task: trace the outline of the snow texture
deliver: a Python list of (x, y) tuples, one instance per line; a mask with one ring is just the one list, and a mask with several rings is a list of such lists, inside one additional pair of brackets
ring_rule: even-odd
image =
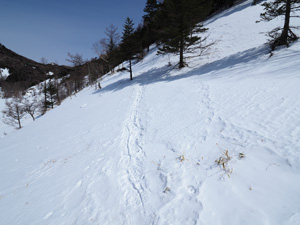
[(10, 70), (6, 68), (2, 69), (4, 68), (0, 68), (0, 74), (1, 76), (0, 77), (5, 79), (10, 75), (9, 71)]
[[(252, 6), (249, 0), (209, 19), (205, 24), (209, 29), (210, 39), (218, 41), (205, 56), (188, 59), (189, 67), (179, 70), (174, 67), (178, 60), (178, 56), (157, 56), (154, 45), (144, 60), (133, 66), (134, 80), (130, 82), (128, 72), (121, 72), (104, 78), (101, 84), (103, 88), (97, 91), (91, 87), (85, 89), (71, 99), (64, 100), (63, 104), (33, 122), (28, 122), (21, 130), (8, 132), (0, 140), (0, 224), (29, 225), (72, 225), (104, 224), (145, 225), (189, 224), (208, 225), (270, 225), (300, 225), (300, 154), (300, 45), (299, 41), (287, 48), (278, 49), (271, 58), (265, 43), (267, 39), (264, 33), (283, 23), (281, 19), (267, 23), (255, 23), (262, 11), (262, 6)], [(168, 67), (169, 59), (173, 66)]]

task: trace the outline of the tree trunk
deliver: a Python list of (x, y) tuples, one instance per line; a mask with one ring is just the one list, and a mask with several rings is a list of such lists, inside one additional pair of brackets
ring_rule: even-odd
[(22, 128), (20, 119), (20, 115), (19, 108), (17, 108), (17, 117), (19, 128), (20, 130)]
[(148, 41), (147, 46), (147, 53), (151, 52), (150, 51), (150, 36), (149, 25), (147, 25), (146, 29), (147, 27), (147, 43)]
[(133, 80), (132, 69), (132, 64), (131, 59), (129, 59), (129, 63), (130, 75), (130, 80)]
[(272, 45), (272, 50), (273, 50), (278, 46), (286, 45), (287, 46), (289, 45), (288, 38), (289, 27), (290, 21), (291, 4), (291, 0), (287, 0), (286, 3), (285, 20), (283, 29), (281, 34), (279, 38), (275, 40), (273, 44)]
[(54, 99), (52, 94), (50, 96), (51, 106), (52, 110), (54, 107)]
[(288, 35), (290, 19), (291, 5), (291, 0), (287, 0), (286, 3), (286, 7), (285, 18), (284, 27), (280, 38), (280, 42), (279, 45), (284, 45), (288, 46)]
[(180, 9), (181, 9), (180, 13), (179, 17), (180, 15), (180, 20), (179, 29), (180, 33), (179, 48), (180, 57), (179, 64), (179, 68), (183, 68), (185, 66), (184, 63), (184, 43), (185, 45), (184, 40), (184, 25), (185, 27), (183, 15), (184, 14), (183, 9), (183, 3), (184, 2), (180, 1)]
[(33, 120), (34, 122), (35, 120), (35, 118), (33, 113), (29, 113)]
[(19, 129), (21, 129), (22, 128), (21, 123), (19, 117), (18, 119)]
[(180, 55), (179, 68), (183, 68), (185, 66), (184, 63), (184, 54), (183, 56), (184, 52), (184, 48), (183, 37), (182, 40), (180, 42)]
[(47, 110), (47, 84), (45, 80), (44, 85), (44, 107), (43, 112), (44, 110), (43, 115)]

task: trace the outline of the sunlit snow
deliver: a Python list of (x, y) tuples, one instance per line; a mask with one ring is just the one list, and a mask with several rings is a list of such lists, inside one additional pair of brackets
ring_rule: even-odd
[(4, 68), (0, 68), (0, 77), (4, 79), (5, 79), (10, 75), (9, 70), (10, 69)]
[[(128, 71), (105, 76), (101, 84), (101, 90), (88, 87), (35, 121), (27, 123), (21, 130), (8, 132), (0, 140), (0, 224), (7, 225), (68, 225), (107, 224), (150, 225), (187, 225), (191, 224), (212, 225), (300, 225), (300, 45), (299, 41), (286, 48), (279, 49), (270, 58), (266, 44), (267, 38), (264, 33), (283, 23), (281, 19), (267, 23), (255, 23), (263, 7), (251, 5), (252, 1), (247, 1), (208, 20), (205, 24), (209, 29), (210, 39), (218, 41), (205, 56), (188, 59), (189, 66), (180, 70), (175, 68), (179, 56), (157, 56), (155, 45), (143, 60), (133, 66), (134, 79), (130, 82)], [(300, 25), (300, 21), (295, 19), (294, 25)]]

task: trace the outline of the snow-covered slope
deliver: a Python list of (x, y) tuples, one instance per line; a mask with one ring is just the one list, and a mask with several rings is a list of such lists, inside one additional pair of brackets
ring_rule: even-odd
[[(141, 225), (156, 224), (251, 225), (255, 224), (292, 225), (300, 224), (300, 63), (300, 45), (299, 40), (289, 48), (279, 50), (269, 59), (264, 33), (283, 21), (279, 20), (271, 23), (255, 23), (262, 9), (260, 6), (251, 6), (251, 1), (247, 1), (211, 19), (206, 23), (212, 39), (220, 41), (211, 48), (210, 54), (189, 61), (190, 67), (179, 70), (168, 67), (169, 56), (156, 56), (156, 48), (152, 49), (143, 61), (134, 66), (134, 80), (129, 82), (129, 74), (125, 72), (106, 77), (101, 84), (104, 89), (96, 91), (92, 88), (87, 88), (55, 109), (23, 128), (0, 139), (0, 225), (34, 225), (47, 224), (55, 225), (120, 224)], [(169, 59), (174, 66), (178, 59), (174, 56)]]

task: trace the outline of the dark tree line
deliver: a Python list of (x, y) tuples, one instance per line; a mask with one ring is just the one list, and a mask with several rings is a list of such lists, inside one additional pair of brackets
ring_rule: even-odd
[(206, 39), (205, 36), (194, 35), (208, 30), (200, 24), (204, 19), (218, 9), (232, 6), (234, 0), (215, 1), (217, 0), (166, 0), (162, 1), (154, 0), (147, 0), (144, 10), (143, 23), (134, 28), (134, 22), (128, 17), (123, 26), (122, 36), (117, 32), (117, 28), (112, 25), (105, 30), (106, 37), (93, 45), (94, 50), (105, 63), (105, 66), (109, 68), (110, 72), (114, 74), (114, 68), (124, 61), (128, 61), (128, 70), (130, 74), (130, 79), (133, 79), (132, 63), (136, 60), (140, 60), (145, 56), (145, 51), (149, 52), (151, 45), (155, 43), (160, 46), (159, 53), (162, 54), (174, 53), (179, 55), (179, 68), (183, 67), (187, 64), (184, 59), (184, 54), (195, 51), (192, 46), (204, 47), (203, 42)]
[(224, 9), (232, 7), (234, 4), (235, 0), (213, 0), (213, 11), (217, 11), (221, 9)]
[(60, 105), (62, 101), (68, 97), (70, 97), (88, 85), (94, 85), (98, 89), (102, 87), (99, 82), (99, 78), (108, 71), (103, 68), (103, 61), (95, 59), (90, 60), (84, 64), (84, 60), (82, 59), (82, 55), (76, 54), (69, 54), (69, 59), (73, 64), (73, 68), (70, 69), (71, 73), (63, 76), (55, 71), (55, 70), (44, 75), (48, 78), (37, 85), (26, 90), (23, 85), (19, 82), (16, 83), (4, 81), (4, 79), (0, 79), (2, 92), (3, 92), (3, 97), (7, 98), (5, 108), (2, 112), (3, 116), (3, 121), (8, 124), (16, 127), (20, 129), (21, 127), (21, 119), (27, 114), (31, 116), (34, 121), (36, 116), (37, 115), (45, 114), (50, 109), (52, 109), (56, 106)]

